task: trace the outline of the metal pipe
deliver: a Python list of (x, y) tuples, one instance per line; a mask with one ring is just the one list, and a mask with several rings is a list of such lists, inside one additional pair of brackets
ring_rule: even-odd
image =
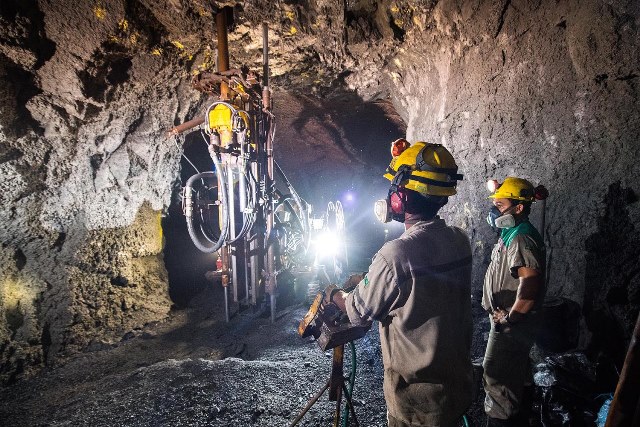
[(623, 367), (610, 408), (606, 422), (605, 427), (616, 427), (638, 425), (634, 420), (637, 422), (640, 418), (640, 384), (638, 380), (640, 377), (640, 313), (637, 319)]
[[(227, 18), (225, 9), (220, 10), (216, 15), (217, 43), (218, 51), (218, 72), (228, 71), (229, 67), (229, 57), (227, 31)], [(220, 92), (220, 99), (225, 100), (229, 99), (229, 88), (227, 83), (221, 81)]]
[[(227, 206), (229, 222), (229, 237), (232, 242), (237, 237), (236, 223), (236, 211), (235, 207), (236, 201), (236, 195), (234, 183), (235, 175), (234, 165), (231, 163), (232, 159), (231, 155), (226, 154), (226, 162), (225, 166), (227, 170), (228, 201)], [(230, 267), (231, 273), (230, 278), (232, 286), (232, 294), (234, 303), (238, 301), (237, 294), (237, 254), (232, 249), (230, 243), (228, 245), (230, 256)]]
[(263, 87), (268, 87), (269, 83), (269, 76), (268, 43), (268, 25), (265, 21), (263, 24)]
[(297, 425), (298, 423), (322, 395), (329, 387), (330, 383), (330, 379), (323, 388), (310, 400), (302, 411), (290, 425), (289, 427), (293, 427)]
[[(251, 281), (252, 285), (251, 294), (251, 304), (255, 306), (261, 301), (262, 293), (262, 289), (259, 285), (263, 266), (263, 250), (264, 232), (262, 227), (264, 227), (263, 216), (263, 205), (257, 204), (257, 215), (255, 228), (257, 232), (251, 239), (249, 245), (251, 272)], [(258, 162), (251, 163), (251, 168), (253, 176), (258, 177), (261, 170), (259, 163), (262, 149), (260, 144), (256, 144)], [(257, 193), (261, 190), (256, 189)]]
[(242, 242), (243, 247), (244, 261), (244, 271), (245, 293), (245, 300), (247, 305), (251, 304), (250, 303), (249, 286), (249, 263), (250, 258), (248, 255), (249, 241), (248, 243), (246, 236)]
[[(271, 322), (274, 323), (276, 314), (276, 299), (277, 279), (275, 276), (275, 258), (274, 243), (272, 240), (272, 234), (274, 223), (274, 206), (272, 198), (271, 190), (274, 180), (272, 128), (273, 123), (270, 115), (265, 115), (263, 123), (263, 131), (266, 132), (265, 139), (266, 169), (266, 175), (265, 180), (266, 188), (269, 193), (267, 198), (268, 202), (266, 209), (267, 258), (266, 263), (267, 283), (271, 284), (270, 291)], [(269, 111), (271, 106), (270, 91), (268, 86), (269, 82), (268, 41), (268, 27), (267, 23), (263, 23), (263, 110), (265, 113)]]
[(221, 283), (224, 288), (225, 306), (225, 320), (228, 324), (230, 317), (228, 299), (228, 286), (229, 278), (228, 274), (229, 268), (229, 258), (228, 247), (223, 244), (227, 239), (229, 231), (229, 225), (231, 221), (227, 207), (229, 199), (226, 189), (223, 165), (218, 159), (218, 155), (215, 151), (215, 146), (212, 142), (208, 148), (210, 156), (213, 162), (218, 178), (218, 196), (220, 201), (219, 212), (221, 235), (220, 255), (222, 266), (222, 270)]
[(331, 380), (329, 390), (329, 401), (337, 401), (339, 398), (339, 390), (341, 393), (342, 385), (344, 382), (343, 362), (344, 358), (344, 345), (340, 345), (333, 348), (333, 352), (331, 372)]
[(230, 320), (229, 310), (228, 295), (228, 286), (224, 286), (224, 294), (225, 314), (225, 321), (228, 323)]
[[(246, 175), (247, 163), (243, 155), (244, 153), (244, 141), (241, 141), (241, 152), (239, 172), (239, 190), (240, 194), (239, 205), (243, 218), (243, 231), (245, 228), (244, 222), (249, 220), (244, 211), (247, 209), (247, 191), (251, 191), (247, 189)], [(243, 268), (244, 272), (244, 278), (245, 292), (244, 297), (247, 303), (249, 302), (249, 288), (248, 271), (247, 240), (245, 236), (241, 241), (244, 264)]]
[[(274, 324), (276, 315), (276, 303), (277, 279), (275, 276), (275, 243), (272, 235), (274, 226), (274, 206), (271, 192), (268, 198), (269, 202), (267, 209), (266, 225), (267, 243), (267, 260), (266, 264), (268, 276), (271, 280), (270, 304), (271, 308), (271, 320)], [(266, 181), (268, 191), (270, 191), (274, 181), (273, 146), (271, 129), (269, 129), (266, 141), (266, 145), (265, 149), (266, 153), (267, 172)], [(269, 118), (269, 123), (272, 123)]]
[(167, 132), (167, 137), (175, 136), (185, 131), (200, 125), (205, 122), (205, 116), (193, 119), (174, 127)]
[(341, 414), (342, 394), (344, 386), (344, 383), (341, 383), (339, 388), (336, 390), (337, 394), (335, 410), (334, 415), (334, 421), (333, 426), (336, 427), (340, 427)]
[[(267, 222), (266, 226), (267, 232), (267, 260), (266, 264), (268, 277), (271, 279), (270, 305), (271, 309), (271, 320), (274, 324), (276, 315), (276, 303), (277, 279), (275, 276), (275, 244), (273, 236), (272, 236), (274, 224), (274, 205), (272, 199), (272, 194), (270, 194), (269, 199), (270, 203), (267, 207)], [(267, 160), (267, 188), (270, 189), (273, 182), (273, 149), (271, 141), (271, 137), (270, 134), (267, 138), (266, 146)]]

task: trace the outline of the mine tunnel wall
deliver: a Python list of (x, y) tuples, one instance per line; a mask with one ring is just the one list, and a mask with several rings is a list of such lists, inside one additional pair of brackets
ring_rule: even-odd
[[(617, 359), (623, 354), (640, 307), (640, 204), (637, 196), (640, 191), (640, 61), (638, 45), (639, 4), (592, 2), (511, 1), (490, 3), (440, 2), (433, 11), (433, 25), (405, 40), (405, 49), (391, 63), (389, 77), (394, 103), (408, 125), (408, 139), (442, 143), (451, 149), (465, 178), (446, 210), (448, 218), (468, 231), (473, 243), (475, 296), (479, 299), (483, 275), (496, 239), (484, 220), (491, 205), (484, 185), (487, 179), (518, 176), (546, 186), (551, 194), (546, 203), (545, 239), (548, 253), (548, 295), (570, 298), (585, 307), (586, 320), (598, 339), (609, 334), (608, 342), (618, 341)], [(532, 223), (541, 225), (542, 203), (533, 206)]]
[[(389, 97), (406, 122), (408, 139), (443, 143), (451, 149), (465, 175), (458, 194), (445, 209), (446, 218), (467, 230), (474, 246), (474, 293), (476, 300), (495, 237), (483, 222), (489, 206), (484, 184), (487, 179), (518, 175), (546, 185), (552, 193), (547, 203), (545, 235), (549, 254), (549, 294), (569, 297), (584, 306), (593, 329), (599, 319), (626, 337), (638, 311), (640, 282), (639, 181), (639, 8), (637, 2), (566, 1), (451, 1), (405, 2), (358, 3), (348, 16), (332, 17), (345, 9), (314, 1), (308, 16), (323, 24), (306, 47), (320, 49), (319, 60), (350, 69), (341, 75), (352, 90), (368, 99)], [(194, 34), (212, 23), (198, 14), (187, 24), (184, 11), (168, 13), (160, 23), (161, 9), (147, 9), (144, 2), (106, 1), (103, 6), (59, 0), (55, 2), (1, 2), (0, 121), (0, 284), (0, 379), (4, 382), (76, 350), (108, 348), (124, 331), (164, 317), (170, 306), (162, 249), (160, 218), (169, 203), (178, 172), (180, 151), (163, 133), (168, 127), (192, 118), (205, 101), (188, 86), (189, 71), (204, 59), (193, 57), (174, 34)], [(362, 160), (357, 151), (341, 156), (378, 179), (377, 167), (386, 165), (388, 158)], [(299, 139), (303, 148), (318, 150), (313, 132)], [(540, 205), (534, 207), (533, 222), (539, 225)], [(278, 43), (282, 50), (296, 45), (295, 40)], [(298, 7), (293, 15), (302, 22), (305, 11)], [(334, 138), (350, 134), (346, 130), (334, 129)], [(293, 64), (305, 64), (300, 49)], [(344, 33), (335, 29), (343, 22), (350, 27)], [(326, 35), (331, 42), (317, 41)]]
[[(90, 3), (45, 3), (4, 2), (1, 8), (2, 44), (0, 71), (2, 75), (0, 149), (0, 241), (0, 382), (7, 383), (39, 366), (56, 363), (63, 356), (85, 349), (104, 349), (118, 342), (126, 331), (166, 317), (170, 307), (166, 271), (162, 257), (163, 237), (160, 221), (163, 209), (169, 204), (172, 188), (179, 171), (180, 141), (166, 138), (165, 130), (193, 115), (202, 100), (192, 92), (183, 70), (182, 52), (176, 47), (168, 52), (150, 49), (163, 29), (139, 3), (109, 2), (103, 9)], [(131, 11), (132, 4), (142, 10)], [(128, 22), (123, 16), (138, 20)]]

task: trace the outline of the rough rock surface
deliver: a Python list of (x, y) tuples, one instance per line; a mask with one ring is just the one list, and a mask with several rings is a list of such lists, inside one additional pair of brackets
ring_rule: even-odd
[[(506, 1), (496, 2), (438, 2), (426, 18), (415, 12), (402, 49), (389, 62), (389, 84), (395, 106), (407, 123), (409, 138), (443, 143), (451, 149), (467, 177), (460, 187), (457, 202), (446, 208), (456, 223), (467, 229), (474, 243), (475, 289), (479, 288), (494, 238), (482, 221), (488, 208), (483, 183), (488, 179), (517, 175), (548, 186), (551, 195), (546, 202), (545, 240), (548, 252), (548, 295), (567, 297), (589, 308), (593, 302), (600, 313), (628, 340), (640, 308), (638, 288), (640, 233), (635, 227), (640, 214), (636, 193), (640, 184), (638, 161), (640, 154), (640, 56), (637, 48), (640, 7), (634, 2), (598, 2)], [(539, 202), (533, 212), (534, 223), (540, 225), (542, 210)], [(592, 330), (597, 335), (607, 334), (600, 328)], [(618, 347), (615, 358), (622, 356)]]
[[(224, 322), (221, 288), (204, 291), (190, 308), (172, 313), (169, 319), (133, 331), (121, 342), (72, 357), (66, 365), (50, 370), (36, 378), (20, 382), (12, 388), (0, 392), (0, 420), (11, 420), (12, 426), (47, 425), (201, 425), (234, 426), (239, 425), (276, 426), (288, 425), (304, 407), (308, 400), (324, 385), (330, 374), (331, 352), (323, 353), (315, 342), (297, 336), (297, 323), (307, 309), (300, 306), (282, 313), (273, 325), (269, 318), (250, 313), (243, 313), (233, 318), (229, 325)], [(386, 410), (382, 393), (382, 369), (378, 334), (375, 329), (357, 343), (357, 378), (354, 397), (360, 425), (386, 426)], [(331, 424), (334, 405), (325, 394), (303, 419), (302, 426)], [(348, 350), (345, 359), (345, 371), (350, 372), (351, 360)]]
[[(283, 108), (279, 128), (291, 143), (282, 152), (282, 163), (313, 193), (322, 181), (306, 180), (298, 171), (313, 166), (321, 152), (328, 167), (313, 170), (335, 177), (358, 167), (354, 185), (362, 185), (388, 162), (387, 147), (354, 143), (350, 117), (358, 100), (390, 100), (407, 125), (408, 139), (443, 142), (455, 155), (466, 178), (445, 213), (448, 219), (467, 230), (474, 243), (476, 297), (494, 237), (485, 226), (485, 179), (520, 175), (547, 186), (552, 194), (546, 204), (545, 236), (549, 250), (549, 294), (566, 296), (584, 305), (597, 342), (602, 315), (627, 338), (639, 309), (640, 233), (635, 227), (640, 216), (638, 167), (640, 131), (638, 33), (640, 5), (627, 1), (475, 0), (366, 1), (340, 2), (329, 0), (275, 2), (216, 2), (234, 7), (235, 26), (230, 35), (231, 63), (261, 68), (261, 21), (269, 21), (274, 88), (296, 96), (303, 110)], [(209, 1), (146, 0), (86, 2), (4, 0), (0, 6), (0, 177), (0, 356), (2, 381), (11, 381), (27, 370), (97, 343), (104, 343), (135, 326), (164, 317), (169, 308), (158, 217), (169, 205), (179, 167), (180, 148), (164, 138), (166, 128), (195, 116), (207, 101), (189, 87), (190, 75), (212, 64), (214, 34)], [(308, 126), (324, 129), (322, 142)], [(534, 221), (540, 222), (541, 208), (534, 208)]]

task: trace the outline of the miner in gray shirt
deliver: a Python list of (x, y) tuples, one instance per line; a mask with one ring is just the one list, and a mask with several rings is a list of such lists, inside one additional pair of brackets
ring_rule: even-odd
[(502, 184), (492, 181), (492, 191), (493, 207), (487, 219), (492, 226), (500, 230), (500, 237), (492, 252), (491, 260), (485, 275), (482, 304), (489, 314), (491, 326), (483, 364), (484, 369), (483, 382), (486, 393), (485, 406), (488, 427), (526, 425), (522, 411), (524, 385), (530, 375), (529, 368), (529, 354), (541, 322), (542, 306), (545, 294), (545, 249), (542, 237), (528, 219), (532, 201), (546, 197), (546, 189), (539, 185), (536, 189), (529, 181), (514, 177), (507, 177)]
[(417, 142), (410, 146), (402, 139), (392, 145), (393, 159), (385, 176), (392, 182), (387, 199), (376, 204), (376, 215), (384, 222), (394, 219), (405, 224), (406, 231), (397, 239), (386, 243), (375, 255), (367, 273), (351, 293), (337, 290), (328, 295), (326, 303), (332, 302), (347, 314), (352, 324), (375, 320), (379, 321), (384, 370), (384, 393), (387, 406), (389, 426), (451, 426), (457, 423), (471, 403), (472, 373), (470, 354), (472, 327), (470, 294), (471, 254), (469, 239), (461, 229), (449, 226), (436, 213), (456, 191), (456, 182), (462, 178), (449, 151), (441, 145)]

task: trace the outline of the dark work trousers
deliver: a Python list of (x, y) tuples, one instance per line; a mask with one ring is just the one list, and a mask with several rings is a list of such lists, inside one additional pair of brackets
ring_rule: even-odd
[(540, 316), (532, 316), (516, 324), (510, 325), (494, 325), (490, 315), (491, 328), (483, 363), (484, 372), (483, 377), (483, 383), (486, 394), (484, 405), (485, 413), (490, 417), (503, 420), (511, 419), (519, 413), (523, 394), (524, 384), (530, 377), (529, 353), (535, 339), (540, 320)]

